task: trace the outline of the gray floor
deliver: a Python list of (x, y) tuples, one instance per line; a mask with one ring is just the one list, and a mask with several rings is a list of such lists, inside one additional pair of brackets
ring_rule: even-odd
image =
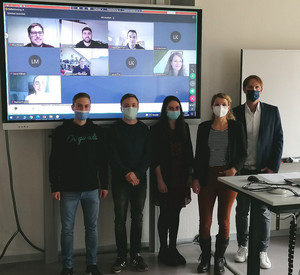
[[(144, 273), (150, 275), (168, 274), (172, 273), (173, 275), (180, 274), (197, 274), (196, 269), (197, 269), (198, 261), (197, 261), (200, 251), (199, 246), (192, 244), (178, 246), (179, 251), (183, 254), (187, 261), (187, 265), (183, 267), (177, 267), (173, 268), (167, 267), (157, 262), (157, 255), (152, 253), (146, 252), (143, 253), (143, 257), (149, 266), (149, 271)], [(1, 264), (0, 260), (0, 275), (58, 275), (61, 269), (61, 266), (59, 262), (53, 264), (45, 265), (43, 261), (39, 261), (9, 264)], [(272, 237), (271, 244), (268, 253), (270, 259), (272, 263), (272, 268), (268, 270), (261, 270), (261, 275), (283, 275), (288, 274), (288, 261), (287, 257), (288, 245), (288, 237)], [(226, 253), (226, 257), (230, 270), (226, 269), (225, 275), (236, 274), (246, 274), (246, 263), (238, 264), (233, 261), (235, 250), (236, 252), (236, 241), (231, 241)], [(105, 274), (110, 274), (110, 268), (115, 259), (115, 253), (107, 253), (105, 254), (99, 254), (99, 269)], [(75, 259), (75, 264), (74, 268), (76, 275), (84, 275), (85, 264), (85, 260), (83, 256), (77, 256)], [(294, 270), (293, 274), (297, 275), (300, 268), (300, 245), (296, 243), (294, 266)], [(135, 270), (129, 269), (122, 271), (122, 275), (136, 274)], [(206, 274), (213, 275), (213, 265), (211, 272)], [(300, 242), (299, 237), (298, 235), (298, 243)]]

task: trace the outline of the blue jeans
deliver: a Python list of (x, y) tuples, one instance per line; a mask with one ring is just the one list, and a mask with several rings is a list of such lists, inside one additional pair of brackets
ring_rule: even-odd
[(98, 235), (97, 225), (99, 210), (99, 191), (97, 188), (96, 190), (80, 192), (61, 192), (60, 210), (62, 227), (61, 234), (61, 243), (62, 263), (64, 268), (73, 268), (73, 232), (75, 220), (76, 213), (79, 202), (81, 203), (84, 218), (85, 234), (86, 256), (86, 265), (95, 265), (97, 262), (97, 257)]
[(112, 191), (114, 203), (115, 221), (115, 233), (118, 256), (123, 258), (127, 257), (127, 243), (126, 222), (128, 206), (130, 202), (131, 210), (131, 219), (130, 242), (130, 256), (133, 256), (140, 252), (141, 246), (141, 241), (143, 221), (143, 212), (146, 196), (146, 178), (141, 179), (139, 185), (133, 186), (127, 182), (123, 180), (113, 179), (112, 184)]
[[(249, 235), (248, 224), (248, 218), (250, 207), (251, 199), (245, 195), (239, 192), (237, 196), (236, 217), (236, 223), (237, 237), (238, 245), (246, 247), (248, 242)], [(261, 226), (260, 231), (261, 237), (259, 250), (262, 252), (266, 252), (269, 245), (270, 239), (270, 211), (265, 205), (261, 204), (260, 207), (260, 212), (256, 214), (260, 220), (261, 218)]]

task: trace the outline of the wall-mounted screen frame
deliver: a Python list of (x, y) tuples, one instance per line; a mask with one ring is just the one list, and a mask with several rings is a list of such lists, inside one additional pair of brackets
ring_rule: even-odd
[(136, 94), (140, 101), (139, 118), (152, 121), (159, 116), (163, 99), (168, 95), (175, 95), (181, 100), (184, 114), (188, 121), (195, 121), (200, 119), (201, 55), (202, 10), (186, 7), (160, 6), (133, 6), (71, 1), (65, 3), (58, 1), (53, 2), (25, 1), (13, 1), (1, 2), (1, 91), (3, 129), (21, 129), (54, 128), (60, 121), (74, 117), (70, 107), (74, 94), (81, 92), (89, 92), (92, 102), (91, 119), (104, 123), (122, 117), (119, 101), (123, 94), (130, 92)]

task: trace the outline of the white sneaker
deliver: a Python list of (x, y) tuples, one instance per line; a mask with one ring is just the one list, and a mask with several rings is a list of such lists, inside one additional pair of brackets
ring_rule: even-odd
[(248, 255), (248, 251), (247, 247), (241, 246), (239, 246), (239, 248), (234, 258), (235, 262), (237, 262), (241, 263), (246, 261)]
[(271, 263), (268, 257), (267, 252), (260, 252), (260, 267), (264, 269), (268, 269), (271, 268)]

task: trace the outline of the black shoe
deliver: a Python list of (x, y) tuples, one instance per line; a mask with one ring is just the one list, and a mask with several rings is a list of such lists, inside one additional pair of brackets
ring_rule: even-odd
[(73, 268), (63, 268), (60, 274), (61, 275), (74, 275), (74, 273)]
[(103, 275), (98, 269), (96, 265), (89, 265), (88, 267), (87, 265), (86, 274), (89, 275)]
[(169, 265), (169, 258), (170, 260), (169, 253), (169, 248), (167, 247), (165, 248), (160, 248), (158, 255), (158, 261), (166, 265)]
[(112, 267), (112, 272), (116, 274), (116, 273), (120, 273), (122, 270), (126, 268), (128, 264), (127, 263), (127, 259), (122, 257), (117, 257), (116, 261), (115, 262)]
[(131, 257), (130, 264), (133, 267), (138, 271), (148, 271), (148, 269), (149, 269), (147, 264), (145, 263), (143, 259), (140, 255), (140, 254), (135, 255), (137, 256)]
[(158, 256), (158, 261), (168, 266), (175, 266), (174, 262), (173, 264), (172, 258), (170, 254), (170, 250), (167, 246), (166, 248), (160, 248)]
[(215, 258), (214, 267), (214, 269), (215, 275), (221, 275), (225, 273), (225, 269), (224, 264), (225, 266), (226, 262), (225, 258)]
[(209, 271), (210, 267), (210, 257), (208, 258), (201, 258), (201, 262), (199, 264), (197, 268), (197, 272), (200, 273), (207, 273), (205, 272)]
[(173, 259), (174, 259), (174, 263), (177, 265), (186, 265), (186, 261), (184, 257), (181, 255), (177, 249), (178, 248), (173, 248), (175, 249), (170, 249), (170, 254)]
[(210, 269), (211, 255), (211, 237), (204, 239), (199, 237), (199, 243), (201, 250), (201, 254), (199, 257), (200, 262), (198, 266), (197, 271), (199, 273), (205, 273)]

